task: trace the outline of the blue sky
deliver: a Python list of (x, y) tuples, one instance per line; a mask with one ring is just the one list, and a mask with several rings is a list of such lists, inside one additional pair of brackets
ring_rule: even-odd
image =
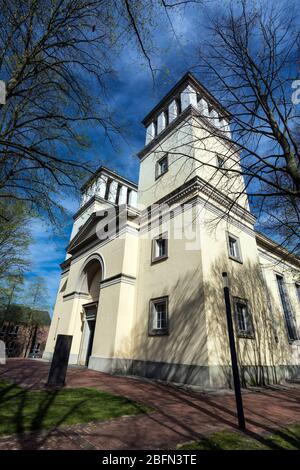
[[(172, 13), (172, 29), (165, 18), (161, 19), (154, 36), (155, 46), (151, 58), (156, 71), (156, 78), (154, 83), (149, 69), (134, 44), (128, 44), (115, 60), (114, 66), (116, 71), (116, 75), (109, 85), (109, 103), (115, 114), (118, 124), (125, 129), (123, 137), (115, 136), (112, 145), (100, 130), (93, 129), (85, 130), (91, 141), (91, 145), (84, 158), (88, 158), (97, 166), (103, 164), (117, 171), (124, 176), (137, 182), (139, 167), (138, 160), (135, 155), (144, 146), (145, 132), (141, 120), (159, 100), (181, 77), (195, 62), (193, 42), (195, 38), (191, 32), (198, 35), (201, 30), (202, 17), (199, 13), (195, 16), (193, 7), (185, 10), (185, 15)], [(53, 310), (61, 271), (59, 265), (65, 258), (65, 250), (68, 243), (72, 226), (72, 216), (78, 208), (79, 200), (77, 196), (70, 196), (65, 192), (59, 202), (66, 208), (68, 215), (67, 220), (58, 235), (46, 222), (39, 219), (31, 222), (29, 229), (31, 233), (32, 242), (29, 253), (30, 268), (26, 276), (27, 283), (38, 276), (42, 276), (45, 280), (48, 291), (48, 305), (51, 316)]]

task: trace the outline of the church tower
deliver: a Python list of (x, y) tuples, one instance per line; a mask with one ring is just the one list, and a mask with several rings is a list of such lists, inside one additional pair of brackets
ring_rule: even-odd
[[(191, 73), (187, 73), (154, 108), (143, 120), (146, 130), (146, 137), (145, 146), (139, 154), (140, 162), (139, 193), (138, 202), (147, 206), (161, 199), (181, 185), (196, 177), (209, 188), (218, 191), (232, 199), (243, 208), (249, 210), (243, 178), (240, 174), (239, 150), (231, 143), (230, 120), (230, 115), (220, 104)], [(159, 178), (165, 173), (164, 179)]]

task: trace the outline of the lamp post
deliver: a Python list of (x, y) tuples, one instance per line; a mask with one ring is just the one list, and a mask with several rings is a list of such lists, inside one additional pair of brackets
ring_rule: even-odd
[(239, 372), (237, 358), (232, 317), (229, 287), (227, 271), (222, 273), (223, 281), (223, 287), (225, 304), (226, 310), (227, 326), (231, 358), (231, 363), (234, 385), (236, 404), (238, 419), (239, 428), (244, 431), (246, 429), (242, 398)]

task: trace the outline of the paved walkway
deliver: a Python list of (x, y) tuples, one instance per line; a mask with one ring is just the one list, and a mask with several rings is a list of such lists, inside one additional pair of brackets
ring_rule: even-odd
[[(43, 432), (0, 438), (0, 450), (9, 449), (143, 449), (175, 448), (177, 443), (194, 440), (213, 431), (224, 429), (236, 430), (235, 398), (231, 392), (223, 396), (191, 392), (168, 385), (133, 378), (116, 376), (81, 368), (69, 367), (67, 377), (67, 387), (90, 387), (125, 396), (138, 402), (152, 407), (153, 411), (143, 415), (119, 418), (110, 421), (80, 425), (66, 426)], [(300, 387), (296, 385), (285, 389), (248, 392), (243, 395), (248, 432), (260, 435), (293, 422), (300, 421)], [(46, 381), (50, 365), (41, 361), (10, 359), (7, 365), (0, 367), (0, 380), (9, 379), (27, 388), (42, 388)]]

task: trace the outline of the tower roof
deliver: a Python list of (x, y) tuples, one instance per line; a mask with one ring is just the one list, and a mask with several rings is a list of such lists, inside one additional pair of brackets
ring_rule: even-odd
[(126, 178), (114, 171), (102, 165), (101, 165), (91, 177), (83, 184), (81, 188), (81, 192), (85, 191), (87, 188), (89, 186), (99, 177), (101, 173), (110, 176), (114, 179), (118, 181), (122, 182), (126, 185), (135, 189), (138, 187), (136, 183)]
[(189, 84), (193, 86), (197, 92), (201, 93), (209, 103), (213, 105), (220, 113), (222, 115), (230, 119), (231, 116), (228, 110), (226, 110), (214, 96), (209, 92), (205, 86), (201, 84), (197, 78), (189, 71), (171, 88), (171, 89), (159, 102), (146, 116), (142, 121), (144, 126), (148, 126), (150, 122), (154, 119), (161, 109), (170, 102), (171, 102), (175, 95), (176, 95)]

